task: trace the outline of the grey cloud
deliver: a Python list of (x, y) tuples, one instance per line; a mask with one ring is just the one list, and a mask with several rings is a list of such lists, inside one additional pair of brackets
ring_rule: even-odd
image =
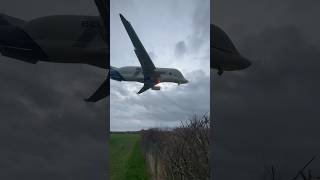
[(190, 38), (190, 44), (193, 50), (197, 51), (200, 47), (204, 46), (205, 47), (209, 47), (210, 39), (207, 38), (210, 37), (210, 24), (207, 22), (210, 22), (210, 8), (208, 8), (209, 2), (208, 4), (206, 0), (203, 0), (198, 2), (198, 0), (195, 4), (195, 9), (192, 15), (193, 15), (192, 19), (193, 25), (193, 30), (192, 34)]
[[(17, 179), (106, 179), (107, 155), (106, 141), (107, 115), (109, 109), (105, 101), (94, 104), (86, 104), (83, 99), (91, 95), (105, 78), (105, 71), (83, 65), (39, 63), (34, 65), (0, 56), (0, 79), (1, 83), (0, 94), (0, 114), (1, 118), (0, 125), (0, 140), (1, 144), (0, 153), (0, 179), (12, 180)], [(54, 14), (88, 14), (93, 15), (97, 14), (93, 1), (87, 2), (43, 1), (32, 0), (27, 2), (15, 1), (7, 1), (1, 2), (1, 12), (24, 19), (29, 19)]]
[(151, 51), (148, 53), (151, 59), (156, 59), (157, 57), (157, 55), (152, 51)]
[[(165, 67), (176, 68), (182, 71), (190, 83), (181, 86), (160, 84), (162, 91), (154, 91), (150, 90), (140, 95), (136, 94), (142, 86), (142, 83), (124, 82), (111, 82), (111, 130), (135, 130), (144, 129), (152, 127), (171, 127), (175, 126), (182, 120), (187, 120), (191, 115), (208, 113), (209, 109), (209, 46), (209, 33), (206, 34), (205, 31), (209, 32), (209, 1), (205, 0), (200, 7), (196, 7), (197, 1), (192, 0), (164, 1), (154, 1), (144, 0), (138, 3), (135, 2), (129, 6), (127, 2), (117, 1), (111, 1), (111, 34), (115, 35), (111, 40), (111, 48), (122, 50), (118, 52), (111, 53), (111, 65), (119, 66), (140, 65), (136, 57), (132, 55), (133, 47), (118, 17), (118, 12), (123, 12), (132, 24), (148, 52), (152, 52), (150, 55), (156, 67)], [(197, 47), (197, 50), (189, 50), (189, 47)], [(197, 25), (194, 24), (196, 19), (200, 21)], [(207, 23), (203, 22), (207, 19)]]
[[(318, 141), (319, 133), (317, 129), (319, 125), (318, 118), (319, 87), (317, 82), (320, 51), (320, 46), (310, 39), (310, 31), (298, 21), (293, 25), (288, 18), (295, 17), (295, 13), (289, 8), (282, 12), (282, 7), (291, 5), (290, 1), (281, 1), (280, 5), (272, 4), (264, 7), (258, 3), (248, 7), (237, 1), (227, 3), (234, 4), (238, 9), (226, 9), (226, 4), (219, 2), (212, 8), (216, 9), (214, 18), (225, 27), (237, 46), (245, 56), (252, 60), (253, 64), (249, 69), (237, 72), (227, 72), (221, 77), (217, 77), (214, 69), (212, 73), (212, 99), (213, 105), (211, 110), (216, 123), (214, 131), (215, 146), (214, 179), (261, 179), (264, 170), (263, 163), (273, 164), (280, 168), (283, 180), (291, 178), (301, 166), (315, 154), (319, 153), (320, 147)], [(276, 14), (270, 13), (265, 21), (259, 20), (262, 8), (277, 12)], [(273, 25), (266, 27), (258, 24), (273, 21)], [(312, 167), (316, 171), (320, 161), (316, 160)], [(248, 16), (248, 11), (252, 11), (256, 7), (255, 15)], [(284, 19), (273, 19), (275, 15), (287, 17)], [(309, 15), (300, 15), (301, 20)], [(262, 4), (270, 2), (260, 1)], [(237, 13), (244, 11), (242, 15)], [(320, 37), (314, 36), (315, 40)]]
[(180, 41), (176, 44), (175, 49), (175, 54), (177, 57), (181, 57), (184, 56), (184, 55), (187, 51), (186, 43), (184, 41)]
[[(174, 126), (182, 120), (186, 120), (191, 116), (195, 114), (200, 114), (208, 113), (209, 109), (209, 101), (208, 97), (209, 93), (209, 76), (201, 71), (195, 71), (189, 74), (194, 78), (189, 78), (190, 84), (179, 87), (175, 87), (171, 89), (165, 89), (161, 91), (154, 92), (150, 91), (140, 95), (135, 94), (142, 85), (140, 84), (136, 86), (132, 85), (125, 85), (118, 83), (111, 83), (111, 100), (112, 104), (111, 109), (111, 118), (112, 124), (111, 129), (118, 130), (129, 129), (136, 130), (158, 126)], [(129, 93), (121, 93), (121, 91), (125, 91)], [(195, 107), (194, 102), (198, 102)], [(140, 123), (136, 123), (135, 121), (140, 121)], [(120, 87), (122, 90), (118, 91)]]

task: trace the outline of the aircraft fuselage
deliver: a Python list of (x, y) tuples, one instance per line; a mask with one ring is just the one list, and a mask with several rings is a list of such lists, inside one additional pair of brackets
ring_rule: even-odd
[[(112, 67), (110, 72), (111, 76), (110, 75), (111, 79), (119, 81), (133, 81), (137, 82), (144, 83), (145, 79), (143, 73), (142, 68), (138, 66), (125, 66), (127, 67), (115, 68)], [(168, 82), (180, 84), (184, 84), (188, 82), (179, 70), (171, 68), (156, 68), (154, 72), (153, 80), (157, 83), (164, 82)]]
[[(101, 5), (98, 0), (96, 2), (101, 16), (63, 15), (48, 16), (34, 19), (30, 21), (26, 21), (13, 17), (2, 14), (0, 14), (0, 51), (2, 55), (8, 57), (26, 62), (35, 64), (39, 61), (58, 63), (77, 63), (86, 64), (105, 69), (109, 69), (109, 54), (108, 29), (106, 29), (107, 20), (104, 15), (105, 15), (103, 4)], [(107, 73), (107, 78), (100, 86), (93, 95), (86, 99), (85, 100), (89, 102), (96, 102), (104, 98), (109, 95), (109, 78)]]
[(222, 29), (217, 26), (213, 24), (212, 23), (210, 27), (211, 29), (211, 68), (219, 69), (218, 70), (218, 74), (220, 75), (225, 71), (232, 71), (244, 69), (250, 66), (251, 62), (247, 59), (242, 56), (238, 51), (229, 37)]
[(62, 15), (55, 15), (38, 18), (21, 24), (0, 24), (0, 50), (3, 55), (20, 60), (32, 63), (36, 63), (38, 61), (42, 61), (62, 63), (79, 63), (88, 64), (107, 69), (107, 64), (108, 48), (101, 34), (103, 30), (100, 24), (100, 18), (96, 16), (63, 15)]

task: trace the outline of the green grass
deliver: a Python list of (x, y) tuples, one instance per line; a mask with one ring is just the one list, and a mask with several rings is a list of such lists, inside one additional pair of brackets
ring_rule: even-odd
[(128, 134), (130, 133), (122, 134), (112, 133), (110, 137), (110, 176), (111, 180), (147, 180), (148, 178), (146, 165), (140, 143), (141, 136), (138, 134)]

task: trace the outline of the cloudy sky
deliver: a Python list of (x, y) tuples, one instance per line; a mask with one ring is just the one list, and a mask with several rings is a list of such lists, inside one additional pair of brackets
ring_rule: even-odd
[[(84, 103), (83, 99), (91, 95), (105, 79), (105, 70), (95, 68), (84, 65), (39, 63), (35, 65), (22, 62), (0, 56), (0, 79), (1, 83), (0, 94), (0, 144), (0, 179), (16, 180), (21, 179), (67, 179), (106, 179), (106, 167), (108, 163), (106, 145), (106, 131), (108, 112), (108, 108), (105, 100), (95, 104)], [(67, 1), (59, 0), (52, 1), (34, 0), (27, 1), (9, 0), (2, 0), (0, 4), (0, 12), (27, 20), (47, 15), (64, 14), (98, 15), (94, 1), (80, 0)]]
[[(264, 164), (268, 166), (275, 165), (281, 172), (282, 179), (291, 179), (300, 168), (314, 155), (319, 153), (320, 148), (319, 93), (320, 87), (318, 78), (320, 74), (319, 68), (320, 64), (320, 24), (314, 19), (319, 16), (320, 1), (276, 0), (214, 0), (211, 4), (211, 22), (223, 28), (230, 36), (242, 54), (252, 60), (253, 65), (249, 69), (239, 72), (226, 73), (219, 78), (213, 69), (211, 82), (213, 95), (211, 99), (213, 103), (212, 110), (215, 122), (214, 135), (215, 142), (214, 147), (214, 179), (263, 179), (264, 171)], [(319, 169), (320, 159), (318, 158), (310, 167), (316, 176), (320, 175)]]
[(111, 93), (110, 100), (111, 106), (110, 113), (112, 131), (131, 130), (138, 130), (153, 127), (170, 127), (175, 126), (182, 120), (186, 120), (191, 116), (195, 114), (202, 115), (209, 112), (210, 60), (210, 33), (209, 29), (210, 13), (209, 0), (167, 0), (159, 1), (141, 0), (137, 1), (127, 0), (111, 0), (111, 45), (111, 65), (116, 67), (129, 66), (140, 66), (139, 62), (134, 52), (133, 46), (123, 26), (119, 17), (119, 13), (122, 13), (131, 23), (143, 44), (153, 60), (156, 67), (165, 67), (178, 68), (191, 83), (179, 86), (168, 84), (161, 84), (161, 91), (154, 91), (150, 90), (140, 95), (136, 94), (143, 85), (143, 84), (131, 82), (119, 82), (111, 81)]

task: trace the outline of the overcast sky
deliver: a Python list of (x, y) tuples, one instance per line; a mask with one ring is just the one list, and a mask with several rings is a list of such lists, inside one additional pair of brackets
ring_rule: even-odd
[[(320, 148), (319, 93), (320, 39), (319, 31), (320, 25), (316, 19), (319, 15), (320, 2), (312, 0), (303, 1), (293, 0), (258, 0), (254, 1), (248, 0), (214, 0), (211, 4), (211, 21), (225, 30), (243, 55), (252, 60), (252, 65), (249, 69), (238, 72), (226, 73), (219, 78), (213, 69), (211, 82), (213, 86), (211, 90), (213, 104), (212, 108), (215, 120), (214, 169), (214, 179), (262, 179), (265, 164), (269, 165), (273, 164), (281, 170), (282, 179), (291, 179), (300, 168), (315, 154), (319, 153)], [(319, 176), (320, 158), (310, 166), (316, 176)]]
[[(109, 107), (107, 107), (105, 100), (95, 104), (86, 103), (82, 100), (91, 95), (105, 79), (106, 74), (105, 70), (92, 67), (86, 65), (39, 63), (35, 65), (0, 56), (0, 80), (1, 84), (0, 93), (0, 160), (0, 179), (16, 180), (21, 179), (61, 179), (65, 180), (76, 179), (106, 179), (106, 166), (108, 165), (106, 145), (106, 125)], [(53, 1), (45, 0), (32, 0), (28, 1), (10, 0), (2, 0), (0, 4), (0, 12), (27, 20), (48, 15), (65, 14), (98, 15), (94, 2), (85, 0), (69, 1), (57, 0)]]
[(178, 68), (191, 83), (179, 86), (165, 83), (161, 84), (161, 91), (155, 91), (149, 90), (140, 95), (136, 94), (143, 85), (140, 83), (111, 81), (111, 95), (110, 99), (111, 107), (110, 111), (111, 119), (111, 130), (115, 131), (128, 130), (138, 130), (153, 127), (160, 127), (175, 126), (182, 120), (186, 120), (194, 114), (202, 115), (209, 112), (210, 82), (210, 33), (209, 29), (210, 13), (209, 0), (165, 0), (161, 1), (155, 0), (141, 0), (137, 1), (127, 0), (111, 0), (111, 65), (116, 67), (129, 66), (140, 66), (139, 62), (134, 52), (133, 46), (120, 20), (119, 13), (122, 13), (131, 23), (147, 51), (148, 51), (156, 67)]

